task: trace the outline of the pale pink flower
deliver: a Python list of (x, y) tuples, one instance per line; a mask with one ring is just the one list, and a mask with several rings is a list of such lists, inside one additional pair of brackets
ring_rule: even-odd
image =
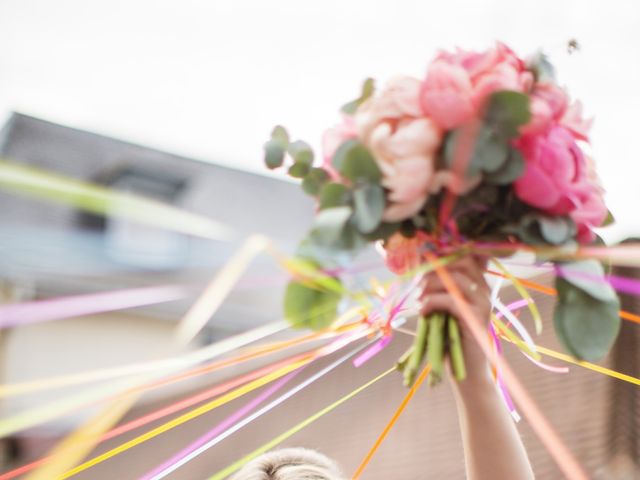
[(419, 211), (428, 197), (435, 168), (435, 155), (442, 141), (442, 131), (433, 121), (423, 116), (418, 99), (421, 81), (408, 77), (398, 77), (391, 80), (383, 91), (378, 96), (370, 98), (358, 109), (355, 115), (358, 136), (365, 146), (370, 149), (383, 175), (382, 185), (389, 190), (388, 205), (383, 215), (383, 220), (390, 222), (400, 221), (410, 217)]

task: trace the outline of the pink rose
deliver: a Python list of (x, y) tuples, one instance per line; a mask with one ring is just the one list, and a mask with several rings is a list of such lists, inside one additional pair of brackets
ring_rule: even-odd
[(385, 258), (385, 262), (388, 268), (394, 273), (400, 275), (420, 266), (422, 262), (421, 249), (425, 241), (426, 235), (418, 231), (414, 238), (407, 238), (397, 232), (393, 235), (384, 243)]
[(340, 175), (335, 169), (332, 164), (333, 157), (337, 149), (345, 142), (351, 139), (356, 138), (357, 134), (354, 120), (352, 116), (347, 115), (343, 115), (343, 123), (337, 125), (328, 129), (324, 132), (322, 140), (323, 160), (323, 167), (335, 181), (340, 179)]
[(458, 49), (455, 53), (441, 52), (431, 64), (421, 89), (420, 98), (423, 111), (444, 129), (453, 129), (477, 116), (487, 97), (492, 93), (499, 90), (509, 90), (528, 92), (533, 84), (533, 74), (526, 69), (524, 61), (519, 58), (506, 45), (499, 43), (494, 47), (483, 53), (471, 52)]
[(439, 127), (431, 120), (422, 115), (418, 99), (421, 81), (408, 77), (398, 77), (391, 80), (383, 91), (378, 96), (370, 98), (356, 111), (355, 118), (358, 136), (365, 146), (370, 149), (383, 175), (382, 185), (389, 190), (388, 199), (389, 203), (383, 215), (383, 220), (390, 222), (400, 221), (410, 217), (419, 211), (428, 197), (435, 169), (435, 155), (442, 141), (442, 133)]
[(545, 212), (556, 215), (568, 215), (575, 221), (578, 231), (578, 241), (587, 242), (593, 239), (592, 228), (601, 225), (608, 214), (602, 198), (602, 191), (597, 182), (594, 170), (577, 144), (574, 136), (567, 128), (560, 126), (553, 126), (543, 133), (536, 135), (524, 135), (516, 143), (525, 160), (525, 172), (515, 183), (515, 194), (524, 202)]

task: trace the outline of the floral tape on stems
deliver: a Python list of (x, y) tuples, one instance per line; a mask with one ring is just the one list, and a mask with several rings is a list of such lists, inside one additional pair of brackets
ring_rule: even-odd
[[(240, 418), (251, 409), (242, 408), (242, 415), (234, 414), (234, 420), (226, 420), (191, 444), (173, 457), (143, 477), (138, 480), (160, 480), (176, 470), (183, 465), (195, 458), (253, 421), (271, 410), (337, 368), (373, 342), (375, 339), (354, 349), (291, 389), (250, 415), (243, 419)], [(299, 370), (287, 376), (287, 378), (301, 371)], [(259, 405), (254, 400), (251, 405)]]
[(359, 478), (370, 461), (404, 410), (415, 393), (427, 377), (430, 371), (430, 365), (426, 364), (416, 381), (412, 385), (409, 391), (405, 396), (398, 408), (394, 413), (391, 419), (385, 427), (380, 435), (376, 440), (371, 448), (351, 478), (354, 480)]
[(277, 446), (298, 432), (314, 422), (323, 416), (329, 413), (364, 390), (381, 380), (388, 375), (395, 371), (395, 367), (387, 370), (370, 381), (341, 398), (293, 427), (232, 464), (208, 478), (208, 480), (223, 480), (253, 459), (262, 454)]

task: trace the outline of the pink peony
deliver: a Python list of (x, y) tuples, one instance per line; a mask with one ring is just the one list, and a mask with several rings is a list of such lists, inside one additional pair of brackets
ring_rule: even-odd
[(354, 115), (359, 138), (371, 151), (383, 174), (382, 185), (389, 190), (388, 199), (389, 203), (382, 218), (389, 222), (400, 221), (410, 217), (419, 211), (428, 197), (432, 183), (435, 166), (435, 154), (442, 141), (442, 130), (431, 120), (423, 116), (419, 104), (420, 80), (408, 77), (398, 77), (391, 80), (381, 94), (366, 101)]
[(385, 255), (385, 262), (388, 268), (394, 273), (400, 275), (418, 267), (422, 263), (421, 250), (427, 236), (419, 231), (414, 238), (407, 238), (397, 232), (393, 235), (384, 243)]
[(543, 133), (535, 135), (525, 135), (515, 143), (525, 157), (525, 172), (515, 183), (515, 194), (524, 202), (545, 212), (556, 215), (568, 215), (575, 221), (578, 231), (578, 240), (582, 242), (590, 242), (593, 238), (592, 228), (601, 225), (608, 214), (602, 198), (602, 190), (598, 185), (594, 170), (583, 154), (570, 130), (562, 126), (553, 126)]
[(499, 90), (513, 90), (527, 93), (533, 85), (533, 74), (527, 70), (524, 61), (519, 58), (506, 45), (499, 43), (495, 47), (483, 53), (458, 50), (454, 53), (441, 52), (430, 65), (420, 93), (420, 100), (423, 111), (444, 129), (453, 129), (474, 118), (482, 107), (488, 95)]
[(334, 154), (341, 144), (351, 139), (356, 138), (357, 134), (354, 120), (352, 116), (344, 115), (342, 123), (330, 128), (325, 131), (322, 139), (323, 161), (323, 167), (334, 180), (338, 180), (340, 176), (333, 166), (332, 161)]

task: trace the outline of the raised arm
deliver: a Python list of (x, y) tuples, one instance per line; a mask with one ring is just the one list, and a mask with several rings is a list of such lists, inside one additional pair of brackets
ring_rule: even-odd
[[(467, 378), (459, 383), (452, 379), (464, 448), (467, 476), (468, 480), (494, 480), (498, 479), (521, 480), (529, 480), (534, 478), (533, 472), (520, 436), (495, 387), (492, 380), (488, 361), (468, 331), (463, 321), (459, 321), (467, 371)], [(489, 288), (483, 276), (484, 261), (469, 256), (452, 264), (447, 267), (479, 319), (489, 321), (490, 311)], [(461, 317), (451, 297), (435, 273), (426, 275), (423, 286), (423, 313), (448, 312), (457, 318)]]

